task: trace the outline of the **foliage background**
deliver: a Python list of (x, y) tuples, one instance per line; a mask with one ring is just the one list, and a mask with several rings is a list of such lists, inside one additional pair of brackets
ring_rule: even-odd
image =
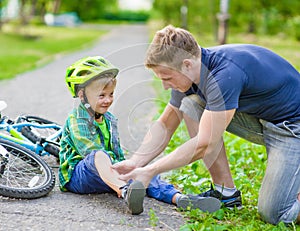
[[(230, 24), (230, 31), (274, 35), (280, 33), (293, 36), (299, 40), (300, 26), (300, 22), (299, 18), (300, 14), (300, 1), (296, 0), (279, 1), (273, 0), (264, 0), (248, 1), (230, 0), (228, 12), (230, 16), (229, 22)], [(216, 17), (216, 16), (220, 10), (220, 0), (193, 1), (171, 0), (155, 0), (153, 4), (157, 17), (164, 19), (164, 24), (173, 24), (177, 26), (182, 26), (182, 18), (180, 9), (185, 2), (188, 9), (188, 29), (192, 31), (197, 31), (199, 34), (205, 32), (212, 32), (216, 37), (218, 23)]]

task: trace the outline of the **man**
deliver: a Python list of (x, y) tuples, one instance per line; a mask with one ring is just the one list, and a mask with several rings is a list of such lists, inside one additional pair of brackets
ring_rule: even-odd
[[(216, 188), (202, 194), (204, 196), (214, 196), (220, 199), (229, 198), (233, 202), (227, 206), (241, 206), (240, 193), (235, 187), (230, 173), (222, 136), (225, 130), (233, 133), (252, 142), (265, 145), (268, 155), (268, 164), (262, 184), (258, 202), (258, 210), (264, 220), (275, 225), (280, 222), (290, 223), (300, 218), (300, 93), (300, 74), (294, 67), (281, 57), (266, 49), (258, 46), (244, 44), (219, 46), (206, 49), (199, 46), (191, 33), (185, 30), (168, 26), (156, 33), (147, 53), (145, 65), (152, 70), (161, 81), (165, 89), (172, 88), (171, 100), (158, 120), (149, 131), (140, 147), (129, 160), (116, 164), (113, 168), (123, 174), (121, 180), (136, 179), (147, 185), (154, 175), (189, 164), (198, 159), (203, 159), (211, 175)], [(171, 153), (150, 164), (149, 163), (163, 151), (182, 119), (186, 122), (191, 139), (180, 146)]]

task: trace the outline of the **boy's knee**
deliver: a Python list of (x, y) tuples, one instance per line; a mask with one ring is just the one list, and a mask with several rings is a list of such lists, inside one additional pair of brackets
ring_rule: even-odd
[(111, 161), (109, 155), (104, 152), (100, 150), (96, 152), (95, 153), (95, 157), (94, 155), (95, 161), (96, 164), (97, 162), (100, 163), (111, 164)]

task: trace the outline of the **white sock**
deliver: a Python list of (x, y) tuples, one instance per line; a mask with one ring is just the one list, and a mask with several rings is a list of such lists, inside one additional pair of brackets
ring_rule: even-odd
[(128, 185), (125, 185), (119, 189), (121, 189), (121, 196), (124, 200), (125, 198), (127, 193), (128, 187)]
[(125, 188), (121, 189), (121, 195), (123, 199), (125, 198), (125, 194), (126, 190), (123, 189)]
[(176, 198), (176, 201), (175, 202), (177, 206), (178, 204), (179, 199), (184, 195), (181, 194)]
[(215, 185), (215, 189), (220, 192), (221, 192), (223, 196), (230, 196), (232, 195), (237, 191), (236, 187), (232, 188), (225, 187), (221, 185), (215, 184), (213, 185)]

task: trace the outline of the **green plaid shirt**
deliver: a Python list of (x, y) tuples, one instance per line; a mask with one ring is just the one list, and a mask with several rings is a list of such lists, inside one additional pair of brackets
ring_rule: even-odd
[(94, 150), (100, 150), (109, 154), (114, 164), (115, 163), (124, 160), (124, 156), (123, 151), (120, 146), (119, 137), (117, 127), (117, 120), (112, 114), (108, 112), (104, 114), (104, 116), (110, 136), (109, 147), (105, 148), (103, 132), (100, 130), (99, 126), (95, 120), (91, 121), (92, 119), (84, 106), (81, 103), (80, 106), (72, 111), (65, 124), (60, 144), (61, 148), (59, 155), (60, 159), (59, 178), (60, 184), (60, 188), (62, 191), (66, 191), (65, 185), (71, 179), (72, 173), (77, 163)]

